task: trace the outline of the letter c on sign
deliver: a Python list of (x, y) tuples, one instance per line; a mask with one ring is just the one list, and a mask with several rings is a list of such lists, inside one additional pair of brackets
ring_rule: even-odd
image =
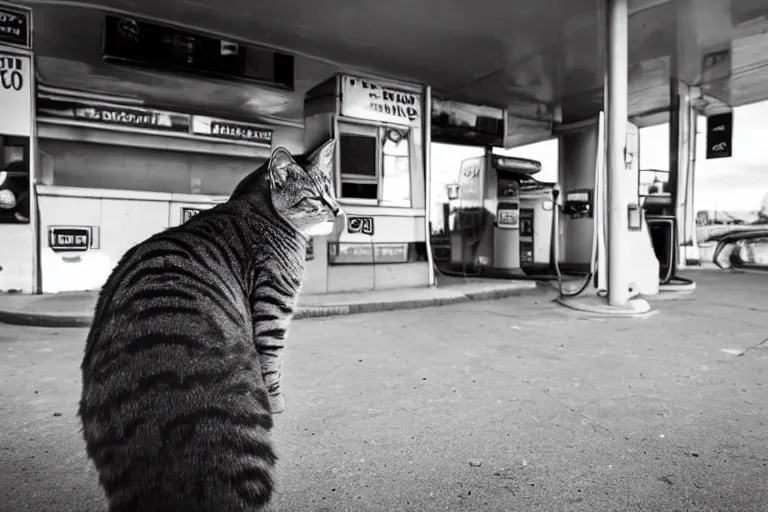
[(0, 71), (0, 82), (4, 90), (8, 90), (12, 89), (18, 91), (22, 90), (23, 84), (23, 78), (20, 71), (16, 70), (11, 70), (5, 69)]

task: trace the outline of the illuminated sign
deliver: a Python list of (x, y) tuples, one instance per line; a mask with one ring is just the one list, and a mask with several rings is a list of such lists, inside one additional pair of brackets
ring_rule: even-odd
[(348, 216), (348, 233), (361, 233), (367, 235), (374, 235), (374, 221), (373, 217)]
[(397, 124), (415, 125), (421, 123), (421, 95), (385, 87), (370, 80), (349, 76), (343, 76), (341, 88), (341, 115), (351, 117), (375, 121), (389, 122)]
[(57, 226), (48, 226), (48, 232), (49, 246), (53, 251), (60, 252), (81, 252), (86, 251), (91, 247), (92, 231), (91, 227)]
[(72, 100), (64, 100), (51, 98), (41, 95), (37, 101), (37, 110), (38, 116), (105, 125), (117, 126), (135, 129), (181, 133), (188, 134), (190, 123), (188, 115), (133, 107), (126, 107), (96, 103), (91, 103)]
[(31, 49), (30, 31), (30, 11), (9, 6), (4, 4), (0, 6), (0, 43), (3, 43), (27, 49)]
[(271, 145), (273, 136), (273, 130), (261, 126), (241, 123), (231, 122), (200, 116), (194, 116), (192, 120), (192, 132), (197, 135), (202, 135), (208, 137), (270, 145)]

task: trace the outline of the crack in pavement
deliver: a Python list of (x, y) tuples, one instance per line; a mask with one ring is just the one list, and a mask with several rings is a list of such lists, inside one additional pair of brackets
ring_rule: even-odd
[(739, 354), (737, 355), (740, 357), (744, 356), (748, 351), (760, 348), (762, 346), (767, 343), (768, 343), (768, 338), (767, 338), (753, 346), (749, 347), (744, 350)]
[(600, 423), (589, 417), (562, 401), (556, 398), (547, 391), (539, 388), (532, 384), (531, 382), (523, 380), (519, 380), (522, 382), (532, 387), (538, 391), (543, 393), (556, 403), (591, 423), (592, 424), (597, 426), (609, 433), (613, 437), (615, 437), (611, 430), (606, 427)]

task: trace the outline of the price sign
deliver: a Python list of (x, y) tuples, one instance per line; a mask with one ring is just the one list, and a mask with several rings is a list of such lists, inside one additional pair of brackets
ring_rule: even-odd
[(499, 209), (497, 215), (497, 223), (498, 227), (505, 228), (515, 229), (519, 228), (519, 209)]
[(49, 247), (56, 252), (83, 252), (89, 250), (91, 243), (91, 229), (88, 227), (65, 227), (49, 226)]

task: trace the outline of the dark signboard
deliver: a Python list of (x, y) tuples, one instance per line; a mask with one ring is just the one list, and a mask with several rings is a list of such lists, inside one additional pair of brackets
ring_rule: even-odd
[(707, 136), (706, 140), (707, 146), (706, 155), (706, 159), (725, 158), (732, 157), (733, 112), (729, 112), (710, 116), (707, 119)]
[(30, 12), (26, 10), (14, 8), (6, 5), (0, 5), (0, 43), (4, 43), (29, 49), (31, 47), (30, 34)]
[(200, 117), (193, 118), (193, 133), (198, 135), (229, 140), (242, 141), (246, 142), (267, 144), (272, 145), (273, 130), (259, 126)]
[(212, 76), (233, 80), (253, 81), (292, 90), (294, 83), (294, 57), (285, 53), (241, 43), (132, 17), (109, 15), (104, 18), (103, 57), (107, 62), (126, 64), (165, 71), (175, 70), (197, 75)]
[(186, 222), (194, 216), (200, 213), (203, 209), (191, 207), (181, 207), (181, 222), (182, 224)]
[(368, 235), (374, 235), (374, 221), (373, 217), (348, 216), (348, 233), (360, 233)]
[(431, 125), (432, 142), (483, 147), (485, 146), (504, 147), (505, 125), (505, 113), (503, 109), (473, 105), (455, 101), (450, 101), (432, 98)]
[(43, 117), (52, 117), (60, 119), (73, 120), (105, 125), (110, 125), (149, 130), (182, 133), (189, 134), (190, 120), (188, 115), (130, 107), (113, 106), (101, 104), (91, 104), (83, 102), (69, 101), (40, 97), (37, 104), (37, 115)]
[(91, 229), (87, 227), (63, 227), (49, 226), (49, 247), (56, 252), (81, 252), (86, 251), (90, 248), (91, 242)]

